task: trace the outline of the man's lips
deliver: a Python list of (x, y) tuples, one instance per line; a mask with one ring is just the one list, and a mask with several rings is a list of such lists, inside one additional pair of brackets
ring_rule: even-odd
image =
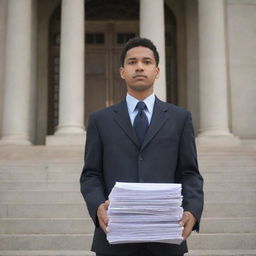
[(147, 76), (143, 75), (136, 75), (132, 77), (135, 79), (136, 78), (147, 78)]

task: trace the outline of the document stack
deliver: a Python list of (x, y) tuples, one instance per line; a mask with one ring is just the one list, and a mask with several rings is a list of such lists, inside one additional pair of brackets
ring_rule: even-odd
[(107, 238), (110, 244), (129, 243), (155, 242), (179, 244), (183, 241), (182, 232), (183, 228), (179, 225), (179, 221), (182, 217), (183, 211), (182, 205), (181, 184), (153, 183), (131, 183), (117, 182), (113, 188), (109, 196), (110, 204), (107, 213), (109, 218)]

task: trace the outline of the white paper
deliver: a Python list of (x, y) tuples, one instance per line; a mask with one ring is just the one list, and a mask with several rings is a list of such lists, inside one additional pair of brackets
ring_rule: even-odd
[(182, 218), (183, 210), (181, 206), (182, 202), (181, 188), (181, 184), (159, 183), (131, 183), (117, 182), (109, 195), (110, 204), (107, 212), (109, 219), (107, 238), (110, 244), (127, 243), (157, 242), (179, 244), (183, 241), (182, 232), (183, 228), (179, 224), (180, 219)]

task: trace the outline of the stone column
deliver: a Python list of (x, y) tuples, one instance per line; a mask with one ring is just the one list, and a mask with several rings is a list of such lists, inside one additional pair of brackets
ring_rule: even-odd
[(225, 25), (224, 4), (223, 0), (216, 0), (212, 1), (206, 0), (198, 0), (199, 10), (199, 61), (200, 103), (200, 118), (199, 141), (207, 140), (209, 139), (216, 142), (217, 137), (224, 139), (233, 137), (229, 130), (228, 111), (227, 69), (225, 31)]
[(154, 86), (154, 90), (157, 96), (162, 100), (166, 101), (167, 94), (166, 91), (166, 80), (165, 47), (165, 34), (164, 11), (164, 0), (140, 0), (140, 36), (147, 38), (153, 41), (157, 48), (160, 56), (160, 61), (159, 65), (160, 69), (160, 77), (156, 81)]
[(68, 0), (62, 0), (61, 13), (61, 36), (60, 59), (60, 78), (59, 113), (59, 124), (55, 133), (54, 138), (47, 138), (47, 144), (84, 144), (84, 140), (79, 137), (79, 135), (83, 136), (85, 135), (84, 124), (84, 50), (85, 46), (84, 41), (85, 34), (84, 27), (84, 0), (76, 0), (72, 1)]
[(13, 144), (30, 145), (32, 140), (31, 135), (31, 126), (30, 122), (34, 119), (31, 109), (35, 107), (30, 103), (34, 102), (33, 78), (32, 69), (31, 67), (33, 62), (32, 58), (34, 48), (32, 44), (33, 39), (32, 32), (32, 8), (32, 0), (9, 0), (8, 3), (7, 26), (6, 45), (6, 57), (5, 82), (3, 102), (3, 123), (1, 144)]

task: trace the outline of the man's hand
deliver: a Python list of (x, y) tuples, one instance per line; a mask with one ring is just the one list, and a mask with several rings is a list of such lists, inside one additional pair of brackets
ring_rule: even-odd
[(109, 220), (107, 215), (107, 211), (110, 201), (108, 200), (106, 201), (99, 206), (97, 211), (97, 215), (99, 223), (100, 226), (105, 233), (107, 233), (107, 228), (108, 222)]
[(180, 225), (184, 227), (184, 229), (182, 235), (185, 241), (188, 237), (189, 237), (196, 222), (196, 218), (188, 211), (184, 211), (183, 216), (179, 223)]

